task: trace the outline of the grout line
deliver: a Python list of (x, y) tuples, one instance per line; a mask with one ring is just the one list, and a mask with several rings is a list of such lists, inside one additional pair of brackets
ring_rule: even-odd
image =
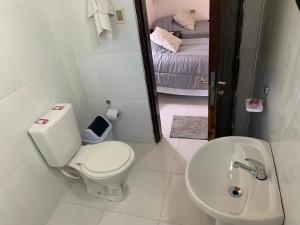
[(173, 159), (173, 160), (170, 167), (171, 173), (172, 174), (173, 174), (174, 168), (176, 164), (176, 161), (178, 157), (178, 148), (180, 143), (181, 142), (177, 140), (177, 143), (175, 149), (175, 153)]
[(179, 153), (180, 152), (176, 151), (173, 164), (172, 165), (171, 170), (171, 174), (175, 174), (177, 173), (174, 173), (175, 165), (176, 167), (176, 162), (179, 157)]
[(20, 5), (15, 7), (9, 8), (2, 10), (0, 10), (0, 14), (16, 10), (20, 8), (21, 8), (32, 5), (41, 1), (42, 0), (32, 0), (25, 3), (23, 3)]
[(85, 205), (86, 204), (77, 203), (65, 200), (60, 200), (65, 203), (79, 206), (88, 208), (93, 209), (101, 210), (102, 211), (106, 211), (103, 209), (91, 206)]
[(26, 88), (34, 83), (34, 82), (42, 77), (46, 76), (48, 71), (49, 71), (54, 68), (62, 62), (63, 61), (59, 60), (54, 63), (41, 72), (37, 73), (33, 78), (26, 82), (25, 83), (21, 82), (22, 84), (16, 89), (11, 92), (2, 99), (1, 98), (0, 103), (7, 101), (7, 99), (11, 98), (12, 97), (22, 91)]
[(171, 183), (172, 177), (174, 175), (169, 175), (169, 179), (167, 187), (163, 198), (163, 203), (160, 210), (159, 220), (161, 220), (162, 215), (164, 207), (166, 203), (167, 196), (169, 191), (169, 188)]
[(132, 168), (132, 170), (137, 170), (147, 172), (157, 173), (162, 174), (169, 175), (173, 173), (160, 171), (148, 169), (138, 168)]
[(180, 224), (172, 222), (161, 220), (158, 221), (160, 222), (167, 223), (171, 225), (182, 225), (184, 224)]
[(175, 175), (184, 176), (184, 173), (172, 172), (174, 171), (170, 172), (164, 172), (152, 170), (144, 169), (137, 168), (133, 168), (132, 170), (136, 170), (140, 171), (149, 172), (156, 173), (164, 175)]
[(103, 210), (100, 217), (97, 222), (97, 225), (101, 225), (100, 224), (104, 215), (104, 212), (106, 211)]
[(117, 211), (106, 209), (108, 210), (104, 210), (104, 212), (110, 213), (114, 213), (122, 215), (132, 216), (138, 218), (150, 220), (155, 221), (157, 221), (158, 223), (159, 219), (155, 219), (153, 218), (140, 216), (124, 212)]

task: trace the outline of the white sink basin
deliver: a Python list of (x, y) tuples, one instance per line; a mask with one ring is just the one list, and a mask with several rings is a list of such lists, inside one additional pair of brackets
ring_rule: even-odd
[[(199, 149), (188, 164), (185, 177), (187, 190), (190, 196), (197, 206), (209, 215), (216, 219), (216, 224), (247, 225), (283, 225), (284, 217), (278, 184), (270, 146), (267, 142), (261, 140), (244, 137), (227, 137), (214, 140), (209, 142)], [(237, 161), (249, 166), (254, 167), (245, 160), (245, 158), (252, 158), (264, 164), (266, 171), (267, 179), (262, 181), (243, 169), (233, 167), (233, 163)], [(240, 188), (241, 196), (235, 191), (234, 193), (238, 195), (231, 195), (229, 189), (232, 187)]]

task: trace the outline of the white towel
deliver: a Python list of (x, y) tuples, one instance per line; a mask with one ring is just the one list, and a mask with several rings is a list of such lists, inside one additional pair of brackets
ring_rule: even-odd
[(114, 15), (114, 10), (112, 4), (110, 0), (88, 0), (88, 17), (94, 17), (95, 24), (97, 31), (99, 37), (103, 31), (107, 31), (112, 32), (112, 29), (109, 16), (112, 15)]

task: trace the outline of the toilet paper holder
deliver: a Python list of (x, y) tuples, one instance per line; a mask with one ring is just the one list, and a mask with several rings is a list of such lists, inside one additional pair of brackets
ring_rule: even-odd
[(111, 103), (111, 100), (107, 100), (105, 101), (107, 106), (106, 111), (106, 115), (105, 113), (106, 118), (110, 120), (111, 121), (118, 121), (120, 118), (120, 110), (116, 109), (110, 107)]

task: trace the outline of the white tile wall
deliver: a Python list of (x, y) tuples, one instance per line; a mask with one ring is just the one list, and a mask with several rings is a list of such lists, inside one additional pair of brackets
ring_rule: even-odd
[(68, 25), (68, 37), (72, 46), (84, 85), (86, 91), (89, 98), (89, 102), (93, 110), (93, 115), (104, 114), (106, 109), (105, 100), (109, 98), (112, 102), (112, 106), (121, 110), (121, 120), (116, 123), (114, 129), (116, 138), (122, 140), (149, 143), (154, 143), (152, 126), (145, 81), (142, 59), (139, 42), (136, 17), (133, 0), (112, 0), (114, 6), (122, 6), (125, 10), (126, 24), (116, 24), (114, 16), (110, 18), (113, 28), (113, 35), (112, 40), (102, 38), (98, 39), (94, 29), (93, 18), (87, 19), (87, 5), (86, 0), (78, 0), (75, 5), (72, 0), (60, 0)]
[(3, 13), (2, 14), (2, 19), (3, 25), (1, 26), (4, 38), (7, 42), (7, 45), (10, 46), (18, 73), (23, 83), (24, 84), (30, 81), (51, 66), (58, 62), (59, 56), (54, 38), (53, 37), (49, 24), (41, 3), (39, 2), (31, 4)]
[(1, 200), (0, 209), (0, 217), (1, 219), (0, 224), (21, 225), (19, 224), (30, 225), (31, 223), (29, 221), (28, 217), (24, 214), (17, 205), (13, 198), (11, 198), (5, 190), (1, 187), (0, 188), (0, 202)]
[(265, 4), (265, 0), (259, 0), (255, 1), (249, 0), (245, 0), (244, 3), (243, 28), (242, 33), (242, 37), (240, 49), (240, 59), (239, 72), (237, 92), (236, 106), (236, 112), (234, 128), (234, 135), (241, 136), (245, 136), (247, 133), (247, 127), (249, 114), (246, 110), (245, 105), (245, 99), (251, 97), (252, 84), (255, 73), (255, 65), (256, 61), (257, 51), (259, 47), (261, 31), (261, 23), (263, 19), (263, 16)]
[(10, 10), (18, 7), (23, 6), (31, 2), (38, 1), (36, 0), (2, 0), (0, 3), (0, 12)]
[(90, 111), (86, 94), (82, 84), (81, 80), (65, 29), (64, 19), (58, 0), (0, 0), (0, 125), (0, 155), (0, 225), (15, 225), (19, 224), (30, 225), (39, 225), (44, 224), (68, 189), (69, 185), (57, 172), (49, 168), (34, 145), (27, 132), (32, 123), (53, 104), (57, 102), (69, 102), (74, 105), (78, 121), (81, 128), (88, 122)]
[(114, 6), (120, 6), (124, 7), (126, 20), (126, 24), (120, 25), (116, 25), (114, 16), (111, 19), (112, 23), (112, 27), (114, 31), (112, 41), (104, 38), (98, 39), (95, 30), (94, 24), (92, 18), (88, 19), (87, 16), (87, 4), (85, 0), (80, 0), (76, 1), (76, 5), (72, 0), (61, 0), (68, 24), (69, 30), (70, 30), (69, 37), (74, 51), (79, 54), (84, 53), (99, 52), (104, 53), (108, 53), (135, 52), (139, 52), (139, 42), (136, 23), (136, 16), (134, 6), (132, 0), (112, 0)]
[(300, 13), (294, 0), (276, 0), (274, 1), (268, 1), (266, 18), (262, 42), (261, 50), (258, 62), (258, 67), (255, 84), (255, 94), (260, 95), (263, 91), (263, 85), (270, 86), (271, 91), (266, 103), (264, 113), (257, 115), (251, 115), (250, 126), (250, 135), (271, 141), (272, 149), (274, 154), (285, 212), (285, 225), (292, 225), (300, 223), (299, 213), (300, 201), (299, 193), (300, 181), (300, 157), (299, 153), (300, 135), (300, 95), (299, 91), (300, 75)]

